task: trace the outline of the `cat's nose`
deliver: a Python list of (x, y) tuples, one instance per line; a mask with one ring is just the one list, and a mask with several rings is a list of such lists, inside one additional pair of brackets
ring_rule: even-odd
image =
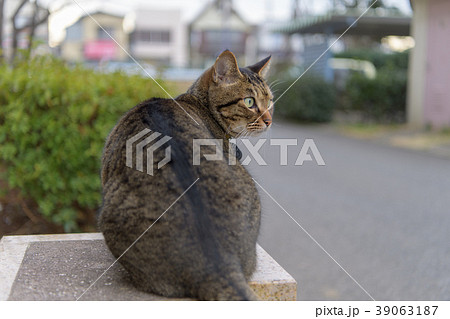
[(262, 119), (263, 121), (266, 125), (268, 127), (270, 126), (272, 122), (272, 118), (270, 113), (267, 111), (263, 114)]

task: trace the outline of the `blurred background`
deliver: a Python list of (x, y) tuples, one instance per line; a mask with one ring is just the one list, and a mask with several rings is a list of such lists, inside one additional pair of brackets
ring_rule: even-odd
[[(261, 167), (250, 161), (249, 170), (265, 190), (260, 189), (263, 206), (262, 228), (259, 243), (298, 281), (298, 300), (448, 300), (450, 296), (450, 82), (450, 2), (445, 0), (263, 0), (168, 0), (164, 1), (0, 0), (0, 237), (7, 235), (96, 231), (96, 212), (101, 204), (100, 159), (105, 138), (121, 115), (140, 101), (155, 96), (168, 97), (151, 77), (173, 96), (183, 93), (225, 48), (233, 51), (242, 67), (272, 54), (271, 72), (268, 80), (277, 100), (273, 127), (265, 138), (296, 138), (300, 145), (290, 147), (287, 165), (280, 165), (279, 150), (267, 143), (259, 151), (268, 164)], [(305, 138), (313, 138), (327, 166), (317, 166), (314, 160), (301, 166), (293, 164)]]

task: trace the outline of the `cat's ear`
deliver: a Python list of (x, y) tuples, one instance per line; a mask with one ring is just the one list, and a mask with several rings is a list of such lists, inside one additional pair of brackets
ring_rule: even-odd
[(230, 84), (236, 82), (243, 75), (240, 73), (236, 58), (232, 52), (228, 50), (224, 50), (217, 58), (213, 68), (213, 81), (216, 83)]
[(247, 66), (247, 68), (264, 78), (267, 74), (270, 66), (271, 56), (269, 56), (264, 59), (251, 66)]

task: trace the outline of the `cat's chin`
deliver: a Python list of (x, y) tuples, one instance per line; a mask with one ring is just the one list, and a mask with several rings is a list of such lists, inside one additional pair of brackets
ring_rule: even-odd
[(242, 132), (243, 131), (237, 132), (231, 132), (230, 136), (233, 138), (239, 138), (254, 137), (258, 137), (262, 135), (263, 133), (267, 132), (269, 128), (265, 128), (265, 129), (258, 130), (254, 130)]
[(267, 132), (268, 129), (263, 129), (255, 131), (250, 131), (248, 136), (252, 137), (256, 137), (260, 136), (264, 133)]

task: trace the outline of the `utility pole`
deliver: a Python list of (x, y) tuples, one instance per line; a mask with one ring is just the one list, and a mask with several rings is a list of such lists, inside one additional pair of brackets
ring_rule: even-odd
[(0, 0), (0, 63), (3, 62), (4, 55), (3, 48), (3, 33), (4, 15), (4, 0)]
[[(284, 39), (285, 43), (285, 60), (291, 62), (292, 62), (293, 58), (293, 52), (291, 42), (291, 34), (286, 34)], [(300, 0), (292, 0), (292, 8), (291, 21), (293, 21), (300, 17)]]

